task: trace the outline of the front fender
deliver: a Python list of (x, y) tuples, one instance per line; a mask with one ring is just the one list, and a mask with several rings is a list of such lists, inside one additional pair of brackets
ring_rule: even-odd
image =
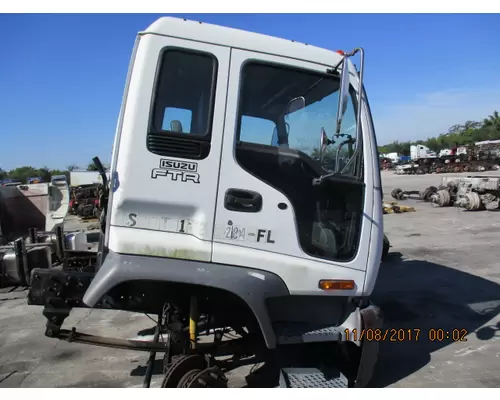
[(141, 280), (173, 282), (200, 285), (221, 289), (234, 294), (242, 299), (247, 304), (254, 314), (259, 324), (268, 348), (274, 348), (276, 344), (276, 336), (272, 326), (266, 303), (267, 298), (291, 295), (283, 281), (276, 275), (269, 272), (236, 266), (195, 261), (156, 257), (119, 254), (110, 250), (83, 297), (83, 302), (90, 307), (94, 307), (104, 295), (118, 285), (124, 282)]

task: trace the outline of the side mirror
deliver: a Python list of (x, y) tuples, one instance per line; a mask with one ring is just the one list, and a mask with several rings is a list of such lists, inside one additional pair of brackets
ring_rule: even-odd
[(328, 138), (325, 130), (323, 126), (321, 129), (320, 138), (320, 161), (322, 164), (323, 160), (324, 153), (326, 150), (327, 146), (331, 144), (333, 142), (329, 139)]
[(288, 117), (288, 115), (305, 107), (305, 98), (302, 96), (293, 99), (288, 102), (286, 109), (285, 116)]
[(349, 92), (349, 71), (348, 56), (344, 56), (341, 65), (340, 83), (339, 96), (338, 108), (336, 122), (336, 135), (340, 134), (342, 120), (347, 108)]
[(320, 145), (320, 149), (322, 153), (326, 150), (326, 147), (330, 144), (330, 140), (328, 138), (325, 130), (323, 126), (321, 129)]

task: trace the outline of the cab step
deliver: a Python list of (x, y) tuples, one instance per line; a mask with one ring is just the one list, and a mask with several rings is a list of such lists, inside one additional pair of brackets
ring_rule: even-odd
[(334, 368), (330, 368), (326, 370), (321, 370), (317, 368), (284, 368), (280, 370), (279, 385), (280, 388), (348, 388), (348, 379), (338, 370)]
[(278, 343), (283, 345), (288, 344), (313, 343), (320, 342), (334, 342), (341, 341), (343, 337), (343, 333), (339, 327), (331, 326), (333, 327), (322, 327), (303, 324), (291, 324), (281, 325), (282, 324), (275, 326), (276, 335)]

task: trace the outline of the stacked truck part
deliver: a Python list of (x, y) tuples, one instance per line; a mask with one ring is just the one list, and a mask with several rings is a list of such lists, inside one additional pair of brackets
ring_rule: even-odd
[(22, 236), (11, 242), (0, 246), (0, 287), (13, 286), (29, 286), (33, 269), (71, 269), (83, 271), (95, 262), (97, 254), (97, 243), (89, 241), (89, 232), (64, 232), (63, 225), (58, 225), (53, 232), (39, 232), (33, 228), (28, 231), (28, 236)]
[(443, 177), (442, 184), (453, 189), (448, 191), (450, 195), (450, 203), (458, 207), (469, 211), (486, 210), (494, 211), (500, 209), (500, 176), (494, 177), (467, 176), (469, 177)]
[(50, 183), (25, 184), (11, 184), (0, 187), (0, 287), (11, 286), (28, 286), (31, 278), (31, 271), (35, 268), (43, 269), (56, 268), (76, 268), (83, 271), (90, 263), (94, 262), (97, 252), (96, 241), (88, 240), (89, 232), (63, 232), (64, 221), (68, 212), (69, 200), (69, 189), (66, 176), (52, 176)]
[(431, 186), (421, 192), (415, 191), (404, 191), (398, 188), (392, 191), (391, 196), (398, 200), (404, 200), (412, 197), (423, 201), (432, 203), (439, 207), (454, 206), (469, 211), (488, 210), (495, 211), (500, 209), (500, 176), (468, 176), (464, 177), (443, 177), (439, 187)]

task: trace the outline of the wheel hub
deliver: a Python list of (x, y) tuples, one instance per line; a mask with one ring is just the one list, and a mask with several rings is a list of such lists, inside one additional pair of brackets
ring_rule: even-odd
[(189, 388), (189, 386), (197, 376), (202, 370), (198, 369), (194, 369), (186, 373), (179, 382), (180, 383), (176, 386), (179, 388)]
[(190, 375), (190, 383), (185, 387), (190, 388), (227, 388), (227, 379), (221, 369), (217, 367), (211, 367), (199, 372), (195, 375)]
[(186, 374), (193, 370), (198, 370), (203, 371), (207, 366), (207, 362), (204, 356), (199, 354), (190, 355), (182, 356), (166, 366), (165, 371), (165, 375), (161, 385), (162, 388), (176, 388)]

